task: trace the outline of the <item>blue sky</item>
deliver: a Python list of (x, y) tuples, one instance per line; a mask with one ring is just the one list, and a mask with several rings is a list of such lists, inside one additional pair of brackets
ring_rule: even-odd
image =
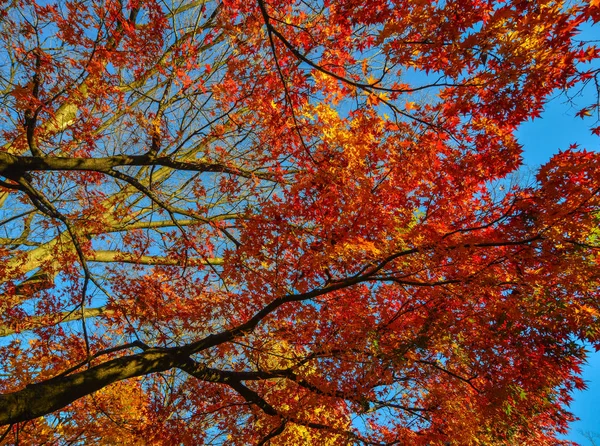
[[(582, 119), (574, 116), (581, 107), (591, 104), (595, 99), (593, 91), (584, 91), (585, 95), (577, 98), (575, 107), (568, 104), (564, 96), (558, 96), (548, 102), (545, 111), (540, 119), (523, 124), (518, 133), (518, 138), (524, 149), (523, 158), (527, 167), (535, 169), (546, 162), (559, 150), (567, 150), (570, 144), (577, 143), (581, 149), (600, 151), (600, 137), (593, 135), (590, 130), (590, 126), (593, 122), (592, 118)], [(600, 410), (597, 403), (600, 398), (600, 353), (590, 353), (588, 362), (583, 372), (583, 377), (587, 382), (589, 388), (585, 391), (578, 391), (574, 393), (574, 401), (571, 406), (571, 411), (581, 420), (572, 424), (570, 433), (566, 438), (585, 446), (591, 446), (591, 442), (583, 436), (582, 432), (596, 432), (600, 437)]]

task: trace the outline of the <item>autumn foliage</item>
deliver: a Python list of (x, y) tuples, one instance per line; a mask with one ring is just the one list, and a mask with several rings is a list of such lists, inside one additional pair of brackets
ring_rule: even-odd
[[(515, 131), (524, 121), (538, 117), (550, 95), (579, 88), (598, 80), (598, 49), (579, 38), (579, 29), (600, 21), (599, 2), (457, 0), (439, 1), (128, 0), (2, 1), (0, 11), (0, 420), (0, 439), (8, 444), (299, 445), (391, 444), (412, 445), (555, 445), (568, 426), (570, 391), (585, 387), (579, 375), (587, 343), (600, 348), (599, 280), (600, 154), (571, 148), (556, 155), (530, 179), (510, 180), (523, 163)], [(600, 110), (592, 103), (578, 113), (591, 121)]]

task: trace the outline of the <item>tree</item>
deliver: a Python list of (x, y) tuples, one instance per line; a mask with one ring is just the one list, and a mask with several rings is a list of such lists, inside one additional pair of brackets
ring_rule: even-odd
[(35, 1), (4, 1), (1, 16), (2, 149), (0, 153), (1, 228), (0, 413), (4, 441), (67, 444), (555, 444), (572, 417), (567, 408), (570, 390), (584, 386), (578, 375), (586, 354), (580, 340), (600, 347), (598, 283), (599, 154), (571, 149), (562, 152), (540, 169), (533, 185), (507, 186), (507, 176), (522, 165), (515, 129), (526, 120), (538, 116), (550, 94), (591, 81), (599, 72), (582, 65), (598, 59), (598, 48), (576, 41), (579, 25), (599, 18), (598, 2), (522, 1), (238, 1), (85, 0)]

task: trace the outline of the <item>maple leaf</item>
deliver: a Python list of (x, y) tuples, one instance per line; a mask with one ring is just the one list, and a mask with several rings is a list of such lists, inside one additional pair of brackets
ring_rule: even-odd
[(588, 117), (592, 115), (591, 109), (589, 108), (585, 108), (583, 109), (582, 109), (576, 113), (576, 116), (582, 118)]

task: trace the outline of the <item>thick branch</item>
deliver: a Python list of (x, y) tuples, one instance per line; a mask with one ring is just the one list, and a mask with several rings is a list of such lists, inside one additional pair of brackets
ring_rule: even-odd
[[(181, 259), (162, 256), (136, 255), (129, 253), (125, 253), (117, 251), (102, 250), (98, 250), (87, 257), (88, 261), (105, 263), (112, 262), (117, 262), (146, 265), (184, 265)], [(220, 258), (211, 258), (205, 259), (189, 258), (185, 261), (187, 265), (195, 264), (208, 265), (222, 265), (224, 261)]]
[(126, 379), (165, 371), (182, 364), (182, 359), (168, 350), (149, 350), (138, 354), (117, 358), (86, 370), (72, 375), (58, 377), (35, 384), (30, 385), (19, 391), (4, 395), (0, 395), (0, 425), (12, 424), (33, 419), (60, 409), (78, 399), (119, 381)]
[(223, 173), (250, 178), (272, 179), (273, 175), (263, 172), (256, 172), (205, 160), (183, 161), (178, 161), (168, 157), (155, 157), (147, 155), (119, 155), (107, 157), (89, 158), (67, 157), (41, 157), (17, 156), (4, 152), (0, 152), (0, 174), (12, 179), (19, 177), (25, 172), (40, 171), (91, 171), (108, 173), (115, 167), (137, 166), (141, 167), (158, 166), (184, 171), (205, 172)]
[[(17, 327), (8, 324), (0, 325), (0, 337), (4, 337), (18, 332), (57, 325), (63, 323), (82, 319), (81, 311), (72, 311), (70, 312), (61, 312), (45, 316), (33, 316), (23, 321)], [(89, 318), (96, 317), (105, 314), (110, 314), (112, 310), (107, 310), (103, 307), (97, 308), (84, 308), (84, 317)]]

